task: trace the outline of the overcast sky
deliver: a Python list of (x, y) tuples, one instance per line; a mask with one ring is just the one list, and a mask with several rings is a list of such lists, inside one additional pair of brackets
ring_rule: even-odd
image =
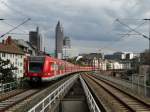
[[(0, 0), (0, 18), (7, 19), (4, 21), (0, 21), (0, 35), (6, 32), (13, 27), (9, 25), (15, 26), (23, 21), (28, 18), (31, 18), (31, 20), (17, 29), (12, 33), (22, 33), (27, 34), (31, 30), (35, 30), (37, 24), (40, 28), (40, 31), (44, 38), (44, 44), (48, 52), (53, 51), (54, 49), (55, 27), (59, 19), (64, 28), (65, 35), (71, 37), (72, 46), (74, 50), (82, 53), (85, 52), (100, 52), (100, 48), (102, 52), (121, 51), (136, 52), (140, 52), (148, 48), (148, 40), (144, 39), (141, 35), (130, 36), (126, 36), (122, 37), (122, 34), (125, 34), (130, 31), (128, 28), (114, 20), (119, 19), (121, 22), (128, 25), (132, 28), (136, 28), (137, 31), (143, 33), (144, 35), (148, 35), (148, 23), (141, 19), (150, 18), (150, 10), (149, 3), (150, 5), (150, 0)], [(28, 41), (28, 35), (11, 35), (15, 38), (22, 38)], [(137, 29), (136, 27), (141, 24), (143, 25)], [(135, 34), (135, 32), (131, 32), (129, 33)]]

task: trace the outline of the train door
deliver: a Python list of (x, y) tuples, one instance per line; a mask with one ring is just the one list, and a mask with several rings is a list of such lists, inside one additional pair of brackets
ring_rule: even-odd
[(57, 68), (55, 68), (58, 76), (60, 74), (59, 67), (59, 61), (57, 61), (55, 67)]
[(65, 72), (65, 64), (66, 63), (62, 62), (63, 70), (62, 69), (62, 74), (66, 73)]
[(50, 73), (51, 75), (55, 75), (55, 71), (54, 62), (50, 62), (49, 64), (50, 68)]
[(57, 75), (58, 73), (58, 65), (56, 61), (55, 61), (52, 66), (54, 71), (54, 75)]
[(59, 75), (62, 74), (62, 63), (60, 62), (59, 61), (58, 66)]

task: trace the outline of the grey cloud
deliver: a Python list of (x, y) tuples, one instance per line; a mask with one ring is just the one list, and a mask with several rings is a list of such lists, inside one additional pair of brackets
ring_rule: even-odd
[[(8, 5), (16, 10), (16, 12), (10, 9), (9, 9), (0, 14), (0, 16), (13, 19), (17, 21), (11, 21), (11, 23), (16, 24), (18, 24), (18, 21), (28, 17), (30, 17), (32, 20), (23, 26), (22, 27), (23, 29), (28, 31), (32, 29), (32, 30), (38, 25), (40, 26), (41, 32), (45, 34), (44, 35), (49, 41), (54, 39), (55, 33), (55, 25), (59, 19), (62, 23), (64, 27), (65, 35), (72, 37), (72, 39), (78, 41), (76, 40), (91, 41), (108, 42), (119, 41), (121, 37), (116, 34), (128, 31), (128, 29), (119, 24), (113, 21), (117, 18), (144, 18), (145, 14), (149, 12), (149, 4), (150, 2), (145, 0), (129, 0), (128, 2), (125, 0), (119, 1), (121, 0), (106, 0), (106, 2), (102, 0), (87, 1), (79, 0), (81, 1), (67, 0), (43, 0), (39, 1), (35, 0), (23, 0), (25, 1), (17, 0), (10, 0), (6, 2)], [(127, 22), (125, 21), (128, 25), (134, 26), (138, 24), (131, 21)], [(108, 1), (109, 4), (107, 4)]]

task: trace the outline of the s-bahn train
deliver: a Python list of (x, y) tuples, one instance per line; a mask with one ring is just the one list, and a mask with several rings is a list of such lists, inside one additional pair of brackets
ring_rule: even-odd
[(25, 62), (25, 77), (26, 77), (32, 82), (48, 82), (57, 78), (61, 77), (70, 73), (81, 71), (88, 71), (92, 70), (92, 67), (83, 67), (76, 65), (73, 64), (66, 61), (65, 61), (48, 56), (30, 56), (30, 58), (29, 56)]

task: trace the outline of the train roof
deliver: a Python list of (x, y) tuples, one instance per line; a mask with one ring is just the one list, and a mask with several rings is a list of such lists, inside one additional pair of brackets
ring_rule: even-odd
[[(30, 56), (29, 59), (29, 61), (44, 61), (46, 59), (44, 58), (51, 59), (53, 61), (55, 61), (59, 63), (59, 62), (62, 63), (66, 63), (66, 64), (74, 66), (75, 65), (71, 63), (63, 60), (59, 59), (49, 56)], [(78, 66), (77, 64), (76, 66)]]
[(43, 56), (30, 56), (29, 59), (29, 61), (44, 61), (45, 59), (45, 57)]

